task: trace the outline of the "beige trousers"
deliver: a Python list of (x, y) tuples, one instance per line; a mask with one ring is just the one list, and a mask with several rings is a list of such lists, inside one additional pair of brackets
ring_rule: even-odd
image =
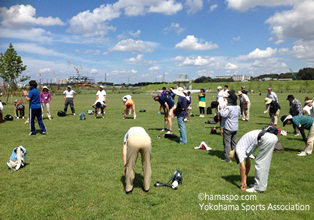
[(132, 190), (133, 188), (133, 181), (135, 177), (135, 171), (138, 154), (140, 151), (142, 162), (142, 167), (144, 179), (143, 180), (143, 186), (144, 190), (148, 191), (150, 189), (151, 177), (151, 140), (148, 134), (133, 134), (128, 138), (127, 143), (126, 166), (126, 187), (125, 191), (128, 192)]
[(243, 120), (247, 120), (248, 122), (249, 118), (250, 104), (246, 105), (247, 104), (243, 104), (241, 105), (242, 113), (242, 118)]
[(276, 116), (272, 115), (271, 117), (271, 121), (273, 125), (274, 124), (278, 125), (278, 119), (280, 112), (280, 108), (278, 111), (277, 109)]
[(314, 139), (314, 122), (313, 125), (312, 125), (308, 135), (307, 142), (311, 142), (305, 147), (305, 153), (310, 154), (308, 155), (312, 154)]

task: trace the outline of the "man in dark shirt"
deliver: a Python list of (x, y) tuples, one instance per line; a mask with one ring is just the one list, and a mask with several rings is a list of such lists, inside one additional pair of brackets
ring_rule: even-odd
[(30, 90), (28, 94), (27, 91), (23, 90), (24, 95), (26, 98), (26, 100), (30, 102), (30, 118), (31, 130), (30, 135), (36, 135), (35, 121), (35, 117), (37, 118), (38, 122), (39, 125), (42, 132), (42, 134), (47, 134), (46, 129), (46, 128), (42, 119), (42, 115), (40, 99), (40, 93), (38, 89), (37, 88), (37, 83), (35, 80), (31, 80), (29, 83), (30, 87)]
[(180, 133), (180, 144), (187, 144), (187, 140), (186, 127), (184, 121), (185, 116), (186, 118), (187, 113), (187, 109), (189, 104), (187, 99), (184, 93), (184, 91), (182, 87), (179, 87), (175, 93), (178, 97), (178, 100), (176, 110), (176, 114), (178, 122), (178, 125)]
[[(172, 120), (174, 107), (174, 103), (171, 99), (161, 96), (156, 96), (155, 95), (154, 100), (159, 102), (161, 107), (163, 108), (164, 112), (164, 121), (165, 119), (164, 125), (164, 129), (160, 130), (163, 132), (168, 131), (167, 132), (167, 134), (172, 134)], [(169, 130), (167, 131), (167, 127), (169, 123)]]

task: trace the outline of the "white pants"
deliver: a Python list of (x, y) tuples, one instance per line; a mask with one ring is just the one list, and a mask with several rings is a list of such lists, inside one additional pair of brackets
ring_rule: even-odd
[(262, 136), (260, 145), (258, 153), (255, 160), (255, 180), (254, 189), (258, 191), (265, 191), (267, 187), (268, 177), (270, 166), (275, 145), (278, 141), (278, 137), (276, 135), (269, 133), (266, 132), (265, 135)]
[(42, 117), (44, 116), (44, 106), (46, 106), (47, 111), (47, 115), (49, 119), (51, 117), (50, 112), (50, 103), (41, 103)]

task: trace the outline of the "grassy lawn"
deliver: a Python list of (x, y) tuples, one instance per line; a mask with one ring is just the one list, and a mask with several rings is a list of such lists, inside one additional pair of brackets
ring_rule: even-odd
[[(303, 138), (292, 136), (292, 126), (284, 128), (289, 132), (287, 137), (279, 137), (286, 149), (285, 153), (274, 153), (272, 161), (267, 191), (256, 195), (256, 199), (248, 201), (199, 200), (198, 194), (243, 196), (248, 194), (239, 190), (240, 179), (239, 172), (239, 164), (222, 162), (223, 149), (221, 136), (209, 134), (212, 125), (204, 124), (208, 119), (212, 119), (214, 115), (208, 115), (204, 118), (194, 117), (187, 125), (188, 145), (179, 145), (173, 140), (157, 138), (163, 125), (163, 117), (157, 113), (159, 106), (152, 100), (150, 95), (143, 94), (133, 95), (137, 112), (137, 120), (123, 120), (122, 94), (107, 95), (106, 119), (96, 119), (92, 116), (87, 116), (87, 121), (78, 121), (79, 112), (88, 110), (95, 100), (95, 95), (78, 95), (75, 100), (76, 116), (58, 117), (56, 112), (63, 109), (64, 97), (54, 96), (51, 105), (53, 120), (44, 119), (49, 135), (29, 136), (29, 125), (25, 125), (22, 119), (0, 124), (0, 219), (165, 219), (289, 219), (313, 219), (314, 201), (313, 185), (314, 177), (314, 168), (313, 156), (299, 158), (296, 154), (304, 148)], [(141, 190), (142, 173), (140, 160), (138, 160), (134, 192), (126, 195), (123, 190), (123, 175), (122, 144), (125, 133), (132, 126), (143, 126), (152, 138), (152, 181), (150, 193), (146, 193)], [(262, 128), (270, 122), (268, 114), (264, 114), (263, 96), (251, 94), (251, 122), (239, 121), (239, 138), (248, 131)], [(22, 144), (28, 151), (27, 166), (12, 174), (7, 168), (6, 163), (10, 156), (13, 148)], [(152, 185), (157, 181), (167, 182), (176, 169), (183, 171), (183, 184), (178, 190), (162, 187), (157, 189)], [(310, 205), (310, 211), (283, 211), (267, 210), (270, 203), (274, 205), (287, 205), (291, 204)], [(201, 210), (200, 204), (239, 205), (239, 211), (227, 211)], [(281, 115), (288, 112), (287, 94), (278, 94), (282, 109)], [(210, 152), (192, 149), (203, 141), (214, 149)], [(242, 210), (243, 204), (252, 208), (264, 206), (266, 210)], [(13, 114), (13, 105), (6, 105), (4, 114)], [(254, 161), (249, 178), (249, 184), (254, 182)], [(198, 114), (197, 99), (195, 94), (193, 108), (194, 114)], [(179, 135), (177, 121), (173, 119), (174, 133)], [(206, 96), (207, 106), (214, 98), (214, 93)], [(294, 95), (303, 102), (306, 93)], [(139, 113), (139, 109), (146, 109), (146, 113)]]

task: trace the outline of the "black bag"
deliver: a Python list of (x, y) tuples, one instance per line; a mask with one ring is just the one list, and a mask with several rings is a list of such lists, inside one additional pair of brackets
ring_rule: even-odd
[(9, 115), (7, 115), (3, 118), (7, 121), (13, 121), (13, 116)]
[(217, 134), (217, 132), (216, 128), (212, 128), (210, 133), (213, 134)]
[(60, 117), (65, 117), (66, 115), (66, 113), (65, 112), (60, 110), (61, 111), (58, 111), (57, 115)]
[(139, 110), (139, 112), (146, 112), (146, 110)]
[(213, 108), (209, 107), (207, 109), (207, 114), (212, 114), (212, 109)]

